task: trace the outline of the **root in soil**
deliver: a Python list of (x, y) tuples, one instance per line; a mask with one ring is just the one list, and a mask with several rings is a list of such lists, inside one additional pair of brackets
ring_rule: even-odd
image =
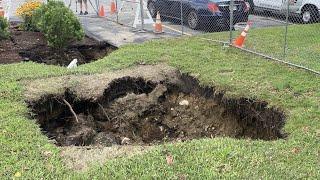
[[(224, 97), (224, 93), (216, 91), (211, 87), (200, 87), (198, 80), (188, 75), (173, 70), (164, 74), (155, 70), (154, 74), (155, 80), (149, 77), (124, 73), (108, 81), (104, 88), (103, 94), (89, 99), (82, 98), (68, 87), (63, 94), (42, 95), (39, 99), (28, 102), (33, 114), (40, 126), (49, 138), (54, 139), (59, 146), (68, 146), (73, 145), (78, 146), (97, 145), (108, 146), (130, 144), (155, 144), (167, 141), (182, 141), (207, 137), (226, 136), (236, 138), (246, 138), (272, 140), (285, 137), (282, 131), (285, 121), (285, 114), (275, 108), (270, 108), (266, 102), (245, 98), (230, 98)], [(70, 110), (70, 105), (77, 116), (78, 122), (75, 121), (75, 116)], [(64, 99), (71, 105), (65, 104)], [(101, 86), (105, 86), (100, 82)]]

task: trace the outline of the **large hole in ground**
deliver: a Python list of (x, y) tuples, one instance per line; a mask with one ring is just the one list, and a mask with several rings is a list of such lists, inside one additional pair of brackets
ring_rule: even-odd
[(40, 100), (29, 104), (40, 126), (48, 137), (55, 140), (57, 145), (62, 146), (77, 145), (75, 146), (96, 145), (110, 146), (118, 144), (153, 144), (168, 141), (183, 140), (206, 137), (227, 136), (235, 138), (246, 138), (272, 140), (285, 137), (282, 131), (285, 121), (285, 115), (275, 108), (269, 108), (267, 102), (243, 98), (232, 99), (224, 97), (223, 93), (215, 91), (212, 87), (201, 87), (196, 79), (187, 75), (180, 75), (178, 84), (172, 83), (147, 81), (142, 78), (131, 77), (127, 76), (113, 80), (105, 90), (103, 96), (93, 101), (80, 99), (73, 93), (67, 90), (64, 95), (60, 96), (47, 95)]

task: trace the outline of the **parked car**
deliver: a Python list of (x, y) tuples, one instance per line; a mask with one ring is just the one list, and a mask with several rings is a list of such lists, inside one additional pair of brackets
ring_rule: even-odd
[[(310, 23), (314, 22), (319, 21), (320, 17), (320, 0), (289, 0), (289, 13), (290, 17), (297, 17), (304, 23)], [(252, 10), (259, 11), (270, 11), (275, 13), (279, 13), (283, 15), (285, 15), (287, 11), (288, 7), (288, 0), (247, 0), (250, 4), (252, 8)]]
[[(220, 28), (229, 28), (230, 12), (229, 8), (230, 0), (148, 0), (147, 6), (151, 15), (151, 16), (155, 17), (158, 11), (162, 17), (169, 17), (181, 20), (181, 3), (182, 5), (182, 16), (184, 23), (187, 23), (190, 28), (194, 29), (198, 29), (201, 25), (212, 26)], [(233, 11), (234, 15), (234, 24), (241, 22), (247, 22), (248, 18), (250, 6), (248, 3), (243, 0), (235, 0)]]

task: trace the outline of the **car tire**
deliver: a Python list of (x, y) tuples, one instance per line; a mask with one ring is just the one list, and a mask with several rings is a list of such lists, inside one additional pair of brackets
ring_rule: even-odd
[(199, 17), (196, 11), (195, 10), (191, 10), (188, 14), (187, 19), (188, 26), (192, 29), (197, 30), (195, 29), (199, 29)]
[(147, 7), (150, 13), (150, 15), (154, 18), (155, 18), (157, 14), (157, 10), (156, 10), (154, 2), (153, 3), (152, 1), (148, 3)]
[(303, 8), (301, 15), (301, 17), (302, 23), (306, 24), (316, 22), (316, 21), (319, 17), (319, 14), (316, 8), (311, 6), (306, 6), (308, 7)]

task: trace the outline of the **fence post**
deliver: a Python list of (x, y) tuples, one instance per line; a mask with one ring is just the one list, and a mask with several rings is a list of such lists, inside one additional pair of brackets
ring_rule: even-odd
[(183, 0), (180, 0), (180, 7), (181, 5), (180, 10), (180, 14), (181, 18), (180, 16), (181, 24), (181, 31), (183, 37), (184, 34), (184, 25), (183, 27), (184, 23), (183, 20), (184, 22), (183, 15)]
[(233, 28), (233, 18), (234, 12), (233, 14), (234, 4), (234, 0), (232, 0), (230, 1), (229, 10), (229, 15), (230, 17), (229, 22), (230, 20), (229, 29), (229, 33), (230, 31), (229, 38), (229, 43), (230, 45), (232, 44), (233, 32), (232, 34)]
[[(95, 0), (96, 4), (96, 6), (97, 12), (96, 10), (97, 14), (98, 15), (99, 15), (99, 11), (100, 1), (99, 0)], [(76, 1), (77, 3), (77, 0)]]
[(143, 0), (140, 0), (140, 8), (141, 22), (141, 31), (145, 30), (144, 29), (144, 20), (143, 7)]
[(115, 0), (116, 8), (116, 22), (119, 23), (119, 17), (118, 4), (118, 0)]
[(290, 9), (289, 5), (290, 6), (289, 0), (287, 0), (286, 16), (286, 22), (285, 31), (284, 40), (283, 55), (284, 60), (286, 57), (288, 44), (287, 39), (288, 34), (289, 18), (289, 7)]

